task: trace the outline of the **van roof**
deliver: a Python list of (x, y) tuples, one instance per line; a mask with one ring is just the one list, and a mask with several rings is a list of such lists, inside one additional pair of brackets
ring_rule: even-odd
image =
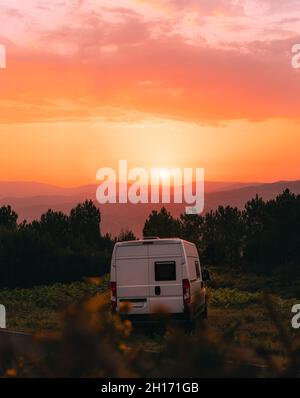
[(132, 246), (144, 244), (160, 244), (165, 243), (170, 244), (179, 243), (186, 242), (184, 243), (195, 245), (192, 243), (179, 238), (155, 238), (151, 239), (147, 238), (148, 239), (142, 239), (133, 241), (129, 241), (117, 242), (116, 245), (121, 246)]

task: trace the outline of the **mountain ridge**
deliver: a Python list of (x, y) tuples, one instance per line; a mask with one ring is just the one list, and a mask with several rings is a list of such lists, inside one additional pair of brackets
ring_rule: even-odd
[[(164, 205), (173, 215), (178, 217), (185, 209), (185, 204), (169, 204), (165, 205), (161, 204), (141, 204), (138, 206), (130, 204), (116, 204), (98, 205), (101, 210), (102, 218), (101, 229), (104, 233), (108, 232), (116, 236), (122, 228), (131, 228), (137, 236), (141, 236), (142, 229), (145, 221), (152, 210), (158, 210)], [(95, 194), (96, 190), (82, 192), (76, 188), (74, 195), (40, 195), (29, 197), (8, 197), (4, 198), (0, 196), (0, 206), (5, 205), (11, 205), (14, 210), (19, 214), (19, 223), (25, 219), (29, 222), (35, 219), (39, 219), (42, 213), (46, 212), (50, 208), (56, 211), (61, 211), (68, 213), (75, 206), (86, 199), (91, 199), (96, 202)], [(265, 200), (269, 200), (275, 197), (287, 188), (296, 194), (300, 194), (300, 180), (292, 181), (280, 181), (272, 183), (264, 183), (257, 185), (244, 186), (234, 189), (206, 192), (205, 197), (205, 212), (217, 209), (219, 205), (227, 206), (228, 205), (242, 209), (247, 201), (251, 200), (257, 194)], [(96, 185), (90, 186), (95, 189)], [(89, 194), (93, 191), (93, 195)]]

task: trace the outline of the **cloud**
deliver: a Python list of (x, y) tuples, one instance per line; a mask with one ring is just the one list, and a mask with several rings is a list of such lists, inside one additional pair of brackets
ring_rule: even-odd
[[(10, 13), (9, 21), (3, 25), (3, 41), (8, 51), (7, 70), (0, 72), (1, 88), (0, 123), (10, 123), (46, 120), (92, 118), (105, 116), (108, 108), (134, 115), (148, 114), (189, 121), (214, 123), (223, 120), (244, 118), (254, 120), (278, 117), (299, 118), (300, 96), (300, 75), (290, 67), (291, 45), (300, 40), (300, 36), (291, 29), (295, 21), (285, 13), (279, 15), (287, 21), (279, 31), (275, 30), (280, 1), (275, 8), (267, 0), (263, 0), (263, 7), (252, 26), (247, 18), (259, 7), (255, 0), (233, 1), (218, 0), (198, 2), (191, 0), (157, 2), (148, 12), (150, 5), (148, 1), (127, 0), (114, 2), (114, 7), (101, 0), (96, 2), (92, 0), (47, 3), (39, 1), (28, 0), (27, 9), (20, 7), (17, 15)], [(275, 14), (268, 25), (262, 23), (260, 19), (270, 6)], [(14, 30), (15, 18), (21, 18), (22, 22)], [(11, 8), (17, 7), (12, 0)]]
[[(10, 60), (10, 66), (4, 73), (0, 99), (14, 101), (13, 107), (1, 106), (0, 117), (1, 122), (12, 122), (33, 119), (51, 118), (58, 114), (68, 117), (97, 117), (105, 107), (124, 109), (128, 111), (148, 113), (178, 119), (200, 122), (245, 118), (255, 120), (275, 117), (298, 118), (300, 103), (300, 75), (290, 67), (289, 51), (292, 43), (286, 40), (266, 43), (254, 42), (243, 51), (238, 48), (224, 49), (201, 46), (189, 45), (180, 37), (171, 37), (164, 40), (149, 37), (140, 44), (132, 45), (131, 40), (126, 40), (113, 52), (101, 52), (101, 44), (106, 43), (114, 43), (114, 40), (105, 41), (100, 34), (100, 44), (97, 37), (89, 38), (91, 47), (95, 49), (100, 45), (100, 51), (87, 53), (82, 58), (80, 49), (70, 56), (54, 56), (50, 54), (24, 54)], [(48, 103), (38, 103), (47, 98)]]

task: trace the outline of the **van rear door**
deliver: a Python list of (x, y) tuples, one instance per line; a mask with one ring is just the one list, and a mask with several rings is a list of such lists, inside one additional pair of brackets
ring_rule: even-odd
[(128, 245), (120, 245), (116, 251), (116, 270), (117, 292), (118, 308), (119, 310), (122, 303), (129, 303), (130, 307), (130, 314), (145, 314), (149, 313), (149, 273), (148, 250), (147, 246), (140, 244), (130, 244)]
[(150, 312), (154, 313), (161, 309), (169, 313), (182, 313), (184, 310), (183, 299), (182, 276), (182, 267), (184, 262), (182, 246), (180, 242), (156, 242), (149, 246), (149, 277)]

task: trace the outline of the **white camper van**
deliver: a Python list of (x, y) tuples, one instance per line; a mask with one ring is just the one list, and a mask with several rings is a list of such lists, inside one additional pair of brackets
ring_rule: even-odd
[(209, 279), (208, 271), (202, 272), (198, 252), (195, 244), (176, 238), (170, 239), (146, 238), (142, 240), (116, 243), (113, 253), (111, 271), (111, 300), (113, 311), (121, 313), (123, 307), (128, 307), (128, 316), (138, 320), (143, 319), (162, 310), (166, 313), (183, 320), (191, 320), (196, 314), (207, 318), (207, 303), (205, 281)]

